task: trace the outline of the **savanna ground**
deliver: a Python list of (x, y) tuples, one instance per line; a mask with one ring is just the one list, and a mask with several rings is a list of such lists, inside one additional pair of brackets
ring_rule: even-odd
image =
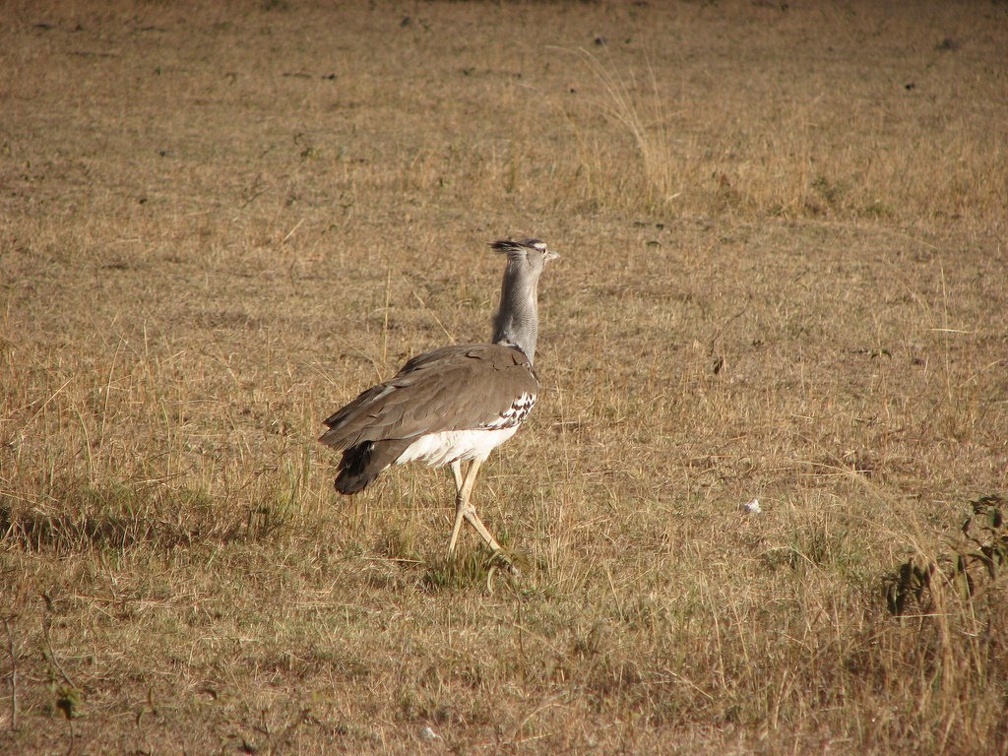
[[(1008, 593), (1000, 573), (1008, 551), (998, 498), (1008, 480), (1008, 252), (1008, 6), (996, 3), (360, 3), (341, 7), (285, 0), (194, 5), (170, 2), (5, 3), (0, 11), (0, 683), (0, 751), (13, 752), (1004, 752), (1008, 745)], [(563, 255), (541, 282), (540, 403), (526, 427), (485, 465), (474, 498), (489, 526), (526, 569), (512, 584), (467, 531), (456, 563), (444, 561), (453, 494), (445, 471), (399, 468), (352, 500), (333, 493), (334, 456), (316, 443), (322, 417), (426, 347), (487, 338), (503, 265), (485, 243), (504, 236), (541, 236)], [(757, 497), (761, 514), (739, 509)]]

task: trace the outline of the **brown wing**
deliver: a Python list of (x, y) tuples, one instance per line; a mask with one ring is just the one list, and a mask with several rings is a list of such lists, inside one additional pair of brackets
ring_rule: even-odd
[(536, 397), (539, 384), (526, 357), (517, 349), (493, 344), (451, 346), (436, 349), (413, 358), (392, 379), (369, 389), (324, 422), (330, 428), (318, 440), (337, 449), (350, 449), (364, 442), (415, 438), (425, 434), (451, 430), (464, 430), (491, 426), (510, 411), (515, 401), (524, 396)]

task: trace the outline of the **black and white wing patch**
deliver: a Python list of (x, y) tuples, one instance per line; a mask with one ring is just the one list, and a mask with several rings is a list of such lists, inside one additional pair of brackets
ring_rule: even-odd
[(504, 411), (492, 421), (482, 424), (481, 428), (490, 430), (517, 427), (524, 421), (537, 401), (537, 394), (525, 392), (514, 400), (510, 407)]

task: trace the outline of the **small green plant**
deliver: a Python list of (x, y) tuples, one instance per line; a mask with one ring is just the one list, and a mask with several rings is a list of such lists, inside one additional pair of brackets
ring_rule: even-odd
[(82, 702), (82, 695), (80, 691), (68, 685), (59, 685), (55, 691), (55, 708), (60, 711), (67, 720), (71, 720), (80, 716), (80, 710)]
[(933, 562), (918, 564), (916, 558), (912, 557), (899, 566), (895, 573), (885, 578), (885, 594), (888, 608), (891, 614), (899, 616), (904, 614), (907, 608), (907, 601), (911, 599), (918, 607), (923, 604), (931, 583), (932, 575), (936, 572), (937, 568)]
[(832, 208), (837, 207), (842, 199), (844, 194), (844, 188), (837, 182), (832, 180), (824, 175), (818, 175), (811, 181), (811, 188)]
[(481, 548), (468, 554), (439, 560), (430, 563), (423, 577), (423, 585), (432, 592), (455, 589), (465, 589), (484, 585), (489, 593), (493, 593), (495, 586), (502, 581), (514, 586), (513, 575), (509, 572), (510, 566), (527, 567), (525, 560), (500, 553), (491, 553), (485, 549)]
[[(1005, 526), (1005, 516), (1004, 507), (1006, 503), (999, 495), (983, 496), (972, 503), (973, 514), (964, 521), (962, 529), (965, 540), (964, 548), (957, 554), (956, 563), (957, 572), (963, 576), (968, 592), (972, 595), (979, 577), (984, 576), (992, 582), (998, 579), (1008, 564), (1008, 530)], [(981, 576), (976, 575), (977, 570), (981, 571)]]
[(930, 611), (932, 603), (931, 591), (935, 580), (942, 579), (952, 586), (959, 597), (966, 603), (979, 594), (983, 586), (997, 581), (1008, 564), (1008, 530), (1005, 526), (1004, 499), (997, 495), (987, 495), (972, 502), (972, 514), (965, 519), (962, 526), (963, 539), (952, 546), (951, 554), (943, 554), (934, 559), (912, 557), (898, 567), (895, 572), (886, 577), (884, 582), (886, 599), (890, 614), (903, 615), (912, 605), (924, 612)]
[(429, 590), (436, 593), (445, 590), (470, 588), (486, 583), (490, 564), (486, 558), (486, 552), (481, 549), (451, 558), (440, 559), (431, 562), (423, 578), (423, 584)]

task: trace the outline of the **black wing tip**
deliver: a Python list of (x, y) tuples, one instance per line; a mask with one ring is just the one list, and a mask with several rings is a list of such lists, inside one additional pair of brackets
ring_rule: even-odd
[(366, 441), (346, 449), (343, 453), (339, 468), (339, 472), (334, 484), (336, 491), (342, 494), (351, 495), (361, 491), (377, 478), (387, 465), (374, 458), (375, 443), (371, 441)]
[(358, 493), (366, 488), (378, 475), (361, 475), (353, 476), (344, 471), (339, 474), (334, 482), (334, 487), (337, 492), (344, 495), (352, 495)]

